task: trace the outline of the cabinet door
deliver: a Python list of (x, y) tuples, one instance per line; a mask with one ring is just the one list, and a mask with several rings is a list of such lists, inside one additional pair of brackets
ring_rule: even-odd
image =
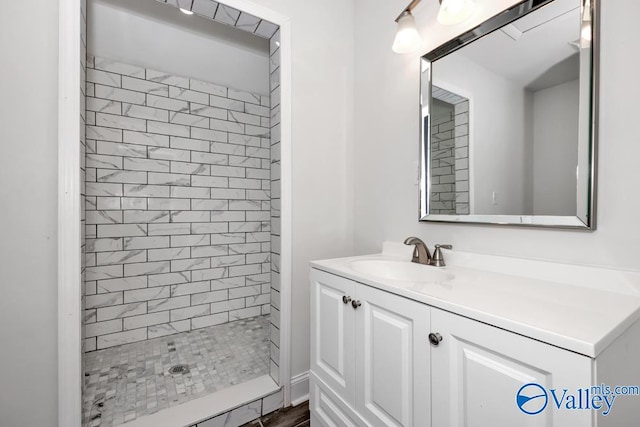
[(310, 341), (311, 365), (311, 371), (351, 406), (354, 401), (354, 382), (355, 378), (354, 369), (354, 310), (350, 304), (355, 292), (355, 282), (314, 269), (311, 270), (311, 337)]
[(430, 364), (428, 336), (429, 332), (429, 307), (407, 299), (363, 285), (357, 285), (356, 296), (362, 305), (356, 309), (356, 411), (370, 426), (416, 426), (425, 427), (430, 425), (429, 368)]
[[(437, 309), (431, 309), (432, 331), (440, 333), (443, 339), (438, 346), (433, 346), (431, 351), (432, 409), (433, 427), (539, 426), (574, 426), (587, 427), (592, 425), (592, 411), (557, 409), (549, 389), (557, 389), (561, 398), (563, 389), (575, 394), (576, 390), (591, 386), (591, 359), (535, 340)], [(535, 415), (528, 415), (521, 411), (516, 403), (516, 396), (520, 388), (527, 383), (537, 383), (545, 389), (548, 404), (544, 407), (544, 392), (535, 386), (524, 393), (528, 397), (541, 396), (528, 401), (524, 409), (532, 413), (544, 408), (541, 412)]]

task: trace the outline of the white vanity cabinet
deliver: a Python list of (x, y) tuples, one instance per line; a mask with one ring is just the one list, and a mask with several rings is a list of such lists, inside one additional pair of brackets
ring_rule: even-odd
[(310, 405), (312, 426), (515, 427), (623, 427), (640, 425), (640, 273), (633, 272), (452, 252), (445, 268), (418, 265), (398, 256), (382, 254), (317, 261), (311, 263), (311, 336)]
[[(632, 400), (622, 402), (617, 414), (607, 417), (590, 410), (568, 410), (566, 404), (584, 405), (586, 397), (578, 392), (613, 377), (609, 375), (597, 375), (597, 371), (621, 372), (620, 366), (555, 346), (409, 298), (318, 269), (311, 269), (311, 350), (310, 405), (313, 426), (327, 426), (502, 427), (523, 426), (587, 427), (619, 425), (615, 420), (628, 420), (639, 412), (631, 408)], [(516, 404), (516, 394), (521, 386), (534, 382), (548, 390), (555, 389), (562, 408), (558, 409), (552, 395), (547, 391), (547, 408), (538, 415), (526, 415)], [(639, 335), (637, 331), (618, 343), (619, 350), (607, 350), (602, 354), (621, 354), (630, 359), (629, 343)], [(535, 412), (536, 403), (526, 407)]]
[(328, 273), (313, 269), (311, 275), (312, 288), (311, 307), (311, 408), (315, 422), (328, 426), (420, 426), (430, 419), (429, 406), (429, 310), (428, 306)]
[[(532, 416), (523, 414), (515, 403), (515, 393), (523, 384), (536, 383), (548, 389), (552, 388), (574, 390), (590, 386), (592, 382), (592, 359), (587, 357), (432, 307), (431, 312), (431, 329), (442, 335), (442, 342), (431, 350), (432, 424), (425, 423), (420, 425), (439, 427), (532, 426), (587, 427), (592, 425), (592, 412), (582, 410), (570, 411), (551, 410), (553, 396), (548, 398), (548, 408), (544, 414)], [(532, 406), (530, 411), (535, 411), (540, 407)]]

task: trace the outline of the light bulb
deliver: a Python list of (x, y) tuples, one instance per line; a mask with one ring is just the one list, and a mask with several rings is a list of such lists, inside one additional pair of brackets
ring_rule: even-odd
[(409, 11), (405, 11), (397, 21), (398, 25), (398, 29), (393, 43), (392, 50), (397, 53), (403, 54), (412, 52), (418, 49), (422, 45), (422, 40), (416, 26), (414, 17)]
[(179, 10), (183, 13), (187, 15), (193, 15), (194, 12), (191, 11), (183, 8), (179, 8)]
[(454, 25), (463, 22), (471, 16), (474, 6), (473, 0), (441, 0), (441, 4), (437, 18), (438, 22), (444, 25)]

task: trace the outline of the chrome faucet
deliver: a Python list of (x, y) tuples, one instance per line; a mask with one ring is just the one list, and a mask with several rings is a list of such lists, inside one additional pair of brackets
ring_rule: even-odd
[(426, 265), (430, 265), (431, 261), (431, 255), (429, 250), (425, 243), (420, 239), (416, 237), (408, 237), (404, 242), (404, 244), (409, 245), (415, 245), (414, 251), (413, 253), (412, 262)]
[(431, 254), (426, 244), (420, 239), (416, 237), (408, 237), (403, 243), (407, 245), (415, 245), (412, 258), (412, 262), (439, 267), (443, 267), (446, 266), (441, 249), (453, 249), (452, 245), (446, 245), (436, 244), (433, 256)]

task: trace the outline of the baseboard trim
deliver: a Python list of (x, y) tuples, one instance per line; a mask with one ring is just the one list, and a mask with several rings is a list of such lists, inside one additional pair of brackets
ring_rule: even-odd
[(292, 406), (295, 406), (309, 400), (309, 370), (300, 374), (296, 375), (291, 378), (291, 402)]

